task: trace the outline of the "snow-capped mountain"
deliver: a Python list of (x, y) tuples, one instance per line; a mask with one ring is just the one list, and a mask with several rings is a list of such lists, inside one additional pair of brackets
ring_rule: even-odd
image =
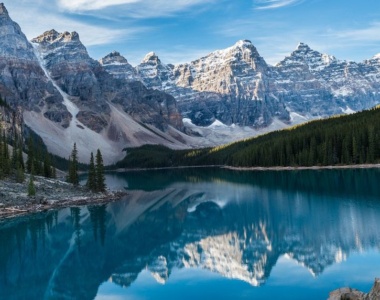
[(334, 57), (320, 53), (301, 43), (295, 51), (275, 66), (269, 66), (249, 40), (242, 40), (226, 49), (213, 52), (206, 56), (186, 64), (174, 65), (163, 63), (154, 52), (148, 53), (140, 64), (134, 68), (119, 52), (114, 51), (99, 61), (92, 60), (77, 33), (47, 31), (29, 42), (19, 27), (10, 17), (4, 5), (0, 3), (0, 95), (8, 101), (12, 108), (22, 107), (25, 123), (42, 137), (50, 152), (67, 158), (75, 141), (78, 147), (80, 161), (88, 161), (89, 152), (101, 148), (106, 163), (112, 163), (122, 158), (124, 148), (149, 144), (161, 144), (174, 148), (187, 148), (219, 145), (297, 124), (312, 119), (361, 110), (379, 104), (380, 80), (380, 54), (361, 63), (340, 61)]
[(175, 99), (169, 95), (156, 90), (149, 90), (140, 82), (129, 83), (122, 79), (116, 79), (111, 75), (96, 61), (90, 58), (76, 31), (59, 33), (54, 30), (48, 31), (29, 42), (18, 25), (12, 21), (4, 5), (0, 3), (0, 73), (0, 94), (14, 108), (19, 107), (23, 109), (25, 123), (41, 136), (51, 152), (67, 158), (75, 141), (77, 143), (80, 161), (88, 161), (90, 152), (100, 148), (104, 154), (105, 162), (110, 164), (124, 157), (123, 148), (130, 146), (137, 146), (148, 143), (155, 144), (164, 144), (176, 148), (190, 147), (186, 144), (182, 118), (178, 111)]
[[(243, 126), (265, 127), (271, 124), (275, 117), (286, 123), (290, 120), (289, 113), (284, 106), (270, 91), (270, 69), (251, 42), (244, 40), (227, 49), (214, 52), (205, 57), (189, 63), (175, 66), (163, 64), (154, 52), (150, 52), (136, 68), (138, 76), (136, 80), (142, 79), (147, 87), (161, 90), (173, 95), (176, 99), (183, 117), (191, 119), (192, 123), (199, 126), (208, 126), (217, 120), (227, 125), (237, 124)], [(113, 70), (105, 65), (106, 70), (113, 74)]]
[[(256, 128), (262, 128), (281, 120), (282, 126), (303, 122), (307, 120), (345, 113), (350, 113), (372, 107), (380, 102), (379, 70), (380, 64), (380, 55), (361, 63), (341, 61), (332, 56), (313, 50), (306, 44), (300, 43), (292, 53), (275, 66), (269, 66), (249, 40), (241, 40), (231, 47), (224, 50), (215, 51), (204, 57), (189, 63), (174, 66), (165, 64), (153, 53), (149, 53), (135, 69), (137, 73), (133, 80), (142, 80), (147, 87), (162, 90), (174, 96), (177, 100), (179, 109), (184, 117), (190, 119), (193, 124), (201, 126), (208, 126), (217, 120), (226, 125), (252, 126)], [(125, 77), (131, 79), (130, 72), (125, 71)], [(105, 65), (110, 74), (114, 71)]]

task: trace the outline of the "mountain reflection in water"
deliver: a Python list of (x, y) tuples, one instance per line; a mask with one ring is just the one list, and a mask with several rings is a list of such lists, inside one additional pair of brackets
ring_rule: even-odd
[[(378, 228), (380, 212), (380, 172), (376, 169), (274, 172), (242, 172), (214, 169), (192, 169), (185, 170), (115, 173), (107, 175), (109, 185), (115, 187), (128, 187), (129, 195), (122, 201), (106, 205), (71, 208), (0, 222), (0, 299), (92, 299), (96, 297), (100, 285), (107, 280), (127, 288), (136, 280), (143, 270), (148, 270), (159, 283), (167, 283), (173, 270), (187, 268), (201, 268), (219, 274), (223, 277), (247, 282), (252, 286), (260, 286), (266, 282), (280, 257), (286, 255), (301, 264), (316, 276), (324, 272), (326, 268), (347, 259), (352, 252), (374, 249), (380, 253), (380, 232)], [(380, 269), (380, 261), (375, 261), (373, 266)]]

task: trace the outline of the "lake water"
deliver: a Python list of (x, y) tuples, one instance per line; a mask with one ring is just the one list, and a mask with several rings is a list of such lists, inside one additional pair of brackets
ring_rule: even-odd
[(129, 194), (121, 201), (105, 205), (63, 209), (0, 222), (0, 299), (280, 299), (326, 299), (330, 291), (343, 286), (350, 286), (366, 291), (370, 290), (375, 277), (380, 277), (380, 170), (373, 169), (309, 171), (245, 172), (216, 169), (175, 170), (107, 174), (108, 187), (127, 189)]

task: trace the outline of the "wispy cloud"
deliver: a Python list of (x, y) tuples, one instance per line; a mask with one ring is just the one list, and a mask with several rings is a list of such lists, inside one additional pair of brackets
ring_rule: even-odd
[(254, 4), (256, 9), (264, 10), (267, 9), (275, 9), (298, 4), (302, 3), (305, 0), (254, 0)]
[(128, 16), (140, 18), (144, 18), (166, 16), (176, 12), (182, 11), (197, 5), (204, 5), (212, 2), (216, 2), (216, 0), (178, 0), (174, 1), (160, 0), (85, 0), (57, 0), (58, 6), (62, 9), (67, 11), (93, 14), (101, 10), (102, 15), (109, 13), (117, 15)]
[(358, 28), (346, 29), (341, 31), (331, 30), (325, 34), (326, 36), (342, 40), (349, 42), (380, 42), (380, 22), (374, 22), (363, 28)]
[[(54, 7), (47, 5), (20, 5), (20, 0), (16, 0), (11, 4), (7, 5), (11, 13), (11, 17), (15, 15), (14, 19), (21, 27), (26, 36), (31, 39), (50, 29), (54, 29), (60, 32), (67, 31), (71, 32), (75, 31), (79, 33), (81, 40), (85, 46), (94, 46), (108, 44), (117, 41), (121, 39), (126, 40), (131, 39), (142, 32), (150, 30), (148, 27), (137, 26), (133, 26), (120, 29), (110, 28), (103, 26), (74, 20), (65, 15), (54, 10)], [(18, 16), (23, 16), (20, 18), (16, 17)], [(44, 16), (42, 17), (36, 17), (37, 16)]]
[(102, 0), (58, 0), (58, 2), (59, 6), (65, 9), (72, 11), (80, 11), (95, 10), (102, 9), (106, 7), (114, 6), (118, 5), (129, 4), (139, 2), (142, 0), (106, 0), (108, 1)]

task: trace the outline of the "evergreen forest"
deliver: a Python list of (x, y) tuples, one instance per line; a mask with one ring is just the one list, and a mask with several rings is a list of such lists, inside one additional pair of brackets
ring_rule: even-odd
[(118, 168), (151, 168), (185, 166), (219, 165), (241, 167), (314, 166), (371, 164), (380, 162), (380, 107), (371, 109), (350, 115), (338, 116), (326, 119), (314, 121), (287, 129), (273, 132), (254, 138), (248, 139), (223, 146), (193, 150), (183, 150), (175, 151), (162, 146), (147, 145), (137, 148), (126, 149), (127, 156), (113, 167)]

